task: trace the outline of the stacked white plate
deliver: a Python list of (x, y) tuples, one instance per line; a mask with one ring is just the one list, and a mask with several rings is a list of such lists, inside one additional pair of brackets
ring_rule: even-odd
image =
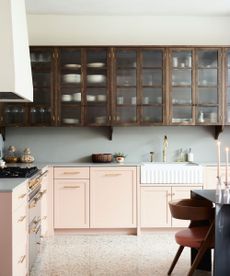
[(100, 83), (105, 82), (106, 78), (105, 75), (100, 75), (94, 74), (96, 75), (88, 75), (87, 77), (87, 81), (90, 83)]
[(61, 78), (63, 78), (63, 82), (68, 83), (80, 83), (81, 79), (81, 75), (79, 74), (66, 74)]
[(96, 62), (92, 63), (88, 63), (87, 66), (90, 68), (103, 68), (105, 65), (105, 63), (101, 62)]
[(81, 64), (65, 64), (64, 67), (68, 69), (77, 69), (81, 68)]
[(63, 123), (68, 124), (78, 124), (79, 123), (79, 119), (75, 118), (63, 118)]

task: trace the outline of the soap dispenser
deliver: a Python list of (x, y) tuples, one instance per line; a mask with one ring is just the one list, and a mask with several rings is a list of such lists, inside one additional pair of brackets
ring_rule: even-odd
[(194, 160), (194, 155), (191, 150), (191, 148), (189, 148), (188, 154), (187, 158), (188, 162), (193, 162)]

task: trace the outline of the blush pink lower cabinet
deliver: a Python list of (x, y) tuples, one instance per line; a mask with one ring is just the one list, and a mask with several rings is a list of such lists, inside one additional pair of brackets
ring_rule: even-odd
[(187, 222), (179, 220), (173, 219), (170, 212), (168, 203), (172, 200), (183, 198), (190, 198), (190, 194), (191, 190), (196, 189), (202, 189), (202, 186), (197, 185), (195, 186), (185, 185), (187, 186), (173, 186), (141, 186), (141, 193), (140, 206), (141, 210), (140, 214), (141, 228), (170, 227), (182, 227), (187, 226)]
[(41, 202), (41, 238), (47, 236), (48, 230), (48, 185), (48, 171), (45, 171), (42, 178), (41, 185), (41, 191), (42, 195)]
[(137, 225), (136, 210), (137, 206), (136, 195), (137, 192), (136, 167), (106, 167), (100, 168), (92, 167), (90, 170), (90, 228), (135, 228)]
[(170, 211), (168, 205), (168, 199), (171, 192), (171, 187), (141, 187), (141, 198), (140, 202), (141, 208), (141, 227), (170, 227), (171, 225), (171, 220)]
[(54, 229), (64, 229), (85, 228), (89, 228), (89, 168), (63, 167), (54, 168)]
[(23, 276), (28, 275), (28, 220), (27, 197), (27, 181), (18, 186), (11, 192), (0, 192), (0, 220), (1, 224), (0, 235), (0, 276)]

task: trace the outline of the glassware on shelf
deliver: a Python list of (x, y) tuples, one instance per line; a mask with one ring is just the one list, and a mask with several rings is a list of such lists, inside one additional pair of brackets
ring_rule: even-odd
[(216, 202), (219, 203), (222, 201), (222, 188), (221, 177), (218, 177), (217, 175), (217, 179), (216, 192)]
[(230, 203), (230, 189), (229, 185), (230, 183), (228, 182), (224, 182), (225, 185), (223, 193), (223, 203)]

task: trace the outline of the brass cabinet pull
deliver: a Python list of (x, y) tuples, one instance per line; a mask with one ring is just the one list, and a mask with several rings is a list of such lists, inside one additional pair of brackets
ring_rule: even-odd
[(32, 201), (29, 205), (29, 207), (30, 209), (35, 207), (38, 201), (42, 198), (43, 194), (42, 192), (39, 192), (38, 196), (32, 200)]
[(63, 187), (69, 189), (74, 188), (80, 188), (80, 186), (65, 186)]
[(105, 176), (120, 176), (122, 174), (118, 173), (107, 173), (109, 174), (105, 174)]
[(19, 196), (18, 197), (19, 199), (23, 199), (27, 194), (25, 193)]
[(27, 217), (25, 216), (21, 216), (18, 220), (17, 222), (20, 223), (18, 222), (23, 222), (23, 220)]
[(34, 208), (36, 205), (36, 200), (33, 200), (29, 205), (29, 209)]
[(42, 193), (42, 196), (47, 193), (47, 189), (46, 189), (40, 193)]
[(19, 263), (23, 263), (26, 257), (26, 255), (23, 256), (22, 255), (18, 262)]
[(63, 174), (66, 174), (69, 175), (67, 174), (71, 175), (76, 174), (80, 174), (80, 172), (76, 171), (78, 172), (63, 172)]

